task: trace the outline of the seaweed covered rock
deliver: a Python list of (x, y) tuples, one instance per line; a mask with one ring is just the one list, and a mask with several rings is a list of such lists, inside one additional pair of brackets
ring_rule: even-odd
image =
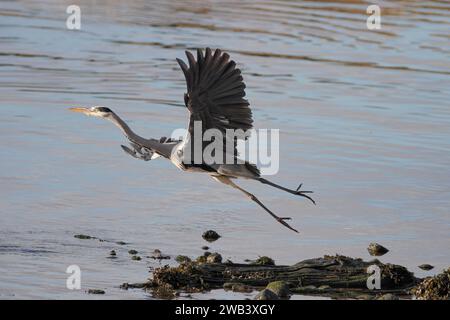
[(287, 298), (290, 296), (290, 292), (288, 283), (284, 281), (272, 281), (274, 282), (270, 282), (265, 288), (273, 292), (278, 296), (282, 298)]
[(433, 277), (425, 279), (414, 288), (411, 291), (414, 296), (420, 300), (446, 300), (450, 299), (450, 294), (449, 296), (450, 288), (450, 268), (441, 273)]
[[(305, 260), (291, 266), (284, 266), (245, 264), (206, 263), (204, 255), (202, 261), (189, 262), (176, 267), (167, 266), (155, 269), (152, 282), (153, 286), (169, 285), (173, 288), (194, 292), (212, 289), (223, 288), (225, 283), (238, 283), (255, 288), (263, 288), (274, 282), (282, 283), (284, 289), (274, 290), (281, 294), (287, 285), (292, 293), (304, 293), (331, 296), (350, 296), (348, 292), (359, 295), (366, 293), (372, 295), (387, 293), (386, 291), (396, 294), (405, 294), (417, 283), (417, 279), (404, 267), (391, 264), (384, 264), (377, 260), (366, 262), (361, 259), (358, 259), (337, 255)], [(384, 291), (370, 290), (366, 287), (368, 277), (367, 268), (374, 264), (379, 266), (381, 273), (381, 286)]]

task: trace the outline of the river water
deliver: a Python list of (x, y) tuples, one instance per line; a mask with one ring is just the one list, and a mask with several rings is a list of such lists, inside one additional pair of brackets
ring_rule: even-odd
[[(268, 254), (279, 264), (290, 264), (305, 259), (336, 253), (370, 259), (365, 247), (371, 242), (378, 242), (391, 250), (381, 261), (402, 264), (419, 276), (431, 275), (450, 265), (450, 187), (450, 3), (446, 1), (377, 1), (382, 10), (381, 30), (367, 30), (367, 1), (132, 1), (77, 1), (81, 9), (81, 30), (66, 29), (68, 1), (0, 1), (0, 298), (68, 299), (103, 298), (152, 298), (141, 290), (120, 290), (122, 282), (141, 282), (150, 276), (149, 270), (161, 264), (147, 257), (156, 248), (169, 255), (183, 254), (194, 257), (202, 254), (202, 231), (216, 229), (223, 237), (209, 247), (236, 263)], [(108, 122), (67, 112), (67, 107), (101, 105), (114, 109), (140, 135), (158, 138), (186, 125), (188, 113), (183, 105), (184, 79), (174, 58), (184, 58), (184, 50), (208, 47), (227, 50), (243, 72), (257, 128), (280, 128), (280, 170), (271, 180), (294, 188), (302, 181), (306, 189), (315, 190), (316, 205), (256, 182), (241, 182), (280, 216), (290, 216), (300, 235), (286, 229), (237, 191), (218, 184), (205, 175), (183, 173), (162, 158), (146, 163), (127, 156), (119, 149), (124, 140), (119, 130)], [(80, 266), (82, 290), (66, 289), (67, 266)], [(144, 260), (132, 261), (127, 251), (136, 248)], [(105, 289), (105, 296), (86, 295), (88, 288)], [(219, 290), (202, 297), (237, 297)], [(76, 239), (75, 233), (99, 237), (105, 241)], [(430, 273), (416, 267), (424, 262), (436, 266)], [(107, 259), (110, 250), (117, 251), (117, 259)]]

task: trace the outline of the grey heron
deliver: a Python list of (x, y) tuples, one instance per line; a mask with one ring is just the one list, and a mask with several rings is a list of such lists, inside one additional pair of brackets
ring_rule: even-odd
[[(191, 153), (192, 143), (187, 143), (194, 140), (198, 134), (194, 129), (195, 122), (200, 123), (200, 134), (210, 129), (215, 129), (224, 133), (224, 137), (227, 137), (227, 130), (248, 130), (253, 128), (252, 113), (248, 102), (245, 98), (245, 86), (240, 69), (236, 68), (236, 64), (227, 53), (217, 49), (213, 52), (210, 48), (206, 48), (205, 53), (201, 50), (197, 49), (197, 60), (190, 51), (186, 51), (189, 66), (180, 59), (176, 59), (185, 76), (187, 91), (184, 95), (184, 102), (190, 114), (187, 138), (180, 140), (168, 139), (164, 137), (160, 139), (146, 139), (136, 134), (117, 114), (107, 107), (95, 106), (90, 108), (80, 107), (70, 108), (70, 110), (88, 115), (106, 119), (118, 126), (129, 141), (131, 148), (122, 145), (122, 149), (133, 157), (147, 161), (161, 156), (169, 160), (180, 169), (184, 171), (208, 173), (215, 180), (239, 190), (261, 207), (280, 223), (293, 231), (298, 232), (286, 222), (291, 217), (279, 217), (270, 210), (254, 195), (236, 184), (234, 180), (241, 178), (254, 180), (282, 190), (295, 195), (305, 197), (315, 204), (314, 200), (308, 195), (311, 191), (300, 190), (302, 184), (296, 189), (290, 189), (274, 183), (262, 177), (256, 165), (246, 161), (236, 161), (232, 163), (192, 163), (191, 159), (186, 159), (185, 155)], [(238, 138), (244, 140), (249, 136), (233, 137), (233, 160), (238, 160), (238, 154), (236, 148)], [(208, 145), (203, 142), (200, 148), (204, 149)], [(225, 153), (230, 151), (224, 149)]]

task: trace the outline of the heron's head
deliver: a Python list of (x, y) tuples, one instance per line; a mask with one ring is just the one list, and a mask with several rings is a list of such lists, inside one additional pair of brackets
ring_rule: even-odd
[(107, 118), (113, 114), (112, 110), (106, 107), (100, 106), (95, 106), (90, 108), (78, 107), (68, 109), (74, 112), (78, 112), (83, 113), (89, 116), (99, 117), (103, 118)]

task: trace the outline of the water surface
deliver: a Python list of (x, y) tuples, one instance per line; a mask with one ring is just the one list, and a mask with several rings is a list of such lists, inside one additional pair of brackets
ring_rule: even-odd
[[(82, 20), (81, 31), (69, 31), (65, 26), (67, 1), (1, 1), (0, 6), (0, 252), (0, 298), (99, 298), (85, 293), (88, 288), (105, 288), (107, 298), (152, 298), (140, 290), (119, 290), (122, 282), (142, 282), (159, 263), (146, 257), (157, 247), (166, 254), (201, 255), (202, 231), (215, 228), (223, 237), (210, 248), (237, 262), (263, 255), (271, 256), (280, 264), (290, 264), (308, 258), (337, 253), (370, 259), (365, 248), (371, 242), (379, 242), (391, 250), (380, 260), (405, 265), (418, 276), (431, 275), (449, 266), (450, 194), (450, 3), (443, 1), (382, 1), (382, 30), (369, 32), (366, 27), (368, 1), (137, 1), (80, 1)], [(257, 128), (281, 128), (280, 172), (270, 179), (293, 188), (300, 182), (315, 192), (317, 206), (261, 184), (241, 182), (277, 213), (293, 217), (292, 225), (300, 230), (300, 235), (290, 232), (235, 190), (219, 185), (207, 176), (183, 173), (163, 159), (143, 163), (126, 155), (119, 149), (125, 138), (111, 123), (66, 112), (70, 105), (102, 105), (110, 107), (127, 120), (136, 132), (147, 137), (161, 137), (187, 124), (187, 110), (183, 107), (184, 78), (175, 61), (185, 50), (208, 46), (228, 51), (242, 69)], [(66, 268), (75, 263), (82, 269), (82, 291), (66, 290)], [(79, 233), (93, 235), (107, 241), (79, 240), (72, 236)], [(138, 249), (144, 261), (130, 261), (128, 249)], [(437, 267), (427, 274), (416, 267), (425, 262)], [(119, 255), (115, 260), (105, 258), (113, 248)], [(223, 297), (221, 291), (210, 293), (208, 297)], [(126, 241), (128, 245), (118, 246), (115, 241)]]

